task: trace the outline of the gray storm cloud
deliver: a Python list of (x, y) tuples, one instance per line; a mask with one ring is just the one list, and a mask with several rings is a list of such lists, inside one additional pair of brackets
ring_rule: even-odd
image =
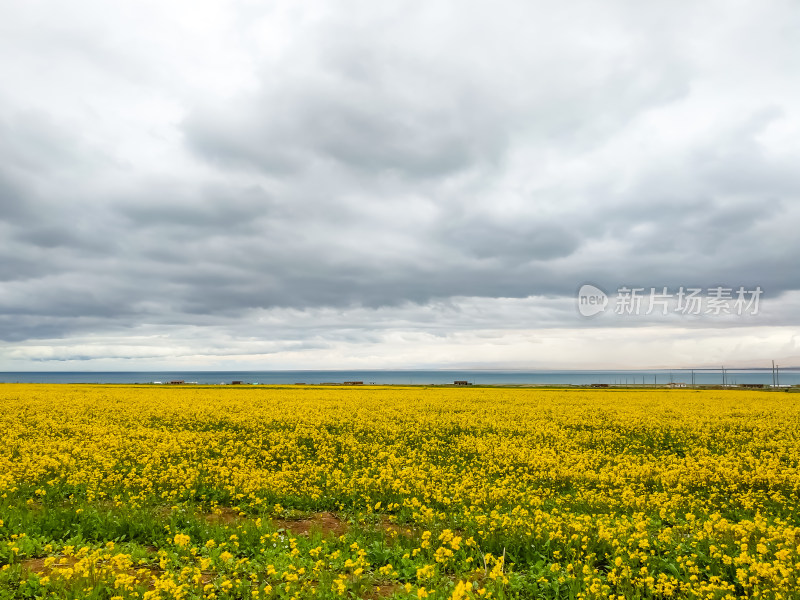
[[(29, 3), (6, 12), (0, 32), (0, 224), (0, 340), (14, 361), (102, 357), (107, 337), (117, 340), (109, 359), (170, 356), (169, 346), (184, 348), (205, 331), (205, 355), (330, 349), (359, 340), (375, 345), (399, 330), (440, 337), (467, 331), (598, 327), (578, 319), (572, 304), (578, 284), (591, 281), (602, 286), (760, 285), (771, 299), (790, 298), (800, 287), (797, 268), (800, 183), (800, 87), (790, 75), (800, 67), (796, 31), (800, 10), (793, 2), (697, 5), (506, 2), (484, 6), (449, 3), (310, 5), (300, 11), (288, 1), (260, 7), (238, 2), (125, 6), (85, 1), (70, 6)], [(793, 301), (778, 302), (763, 322), (791, 333), (798, 324)], [(145, 338), (159, 350), (132, 350), (124, 340)]]

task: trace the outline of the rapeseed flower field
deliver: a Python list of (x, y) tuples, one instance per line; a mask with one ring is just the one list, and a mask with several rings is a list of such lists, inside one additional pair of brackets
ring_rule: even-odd
[(800, 407), (794, 394), (730, 390), (590, 390), (388, 387), (237, 387), (52, 385), (0, 385), (0, 598), (193, 599), (417, 598), (711, 599), (800, 597)]

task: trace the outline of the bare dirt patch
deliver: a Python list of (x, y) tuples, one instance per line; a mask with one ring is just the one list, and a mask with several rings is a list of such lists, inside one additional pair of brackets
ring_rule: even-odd
[[(307, 536), (316, 531), (326, 535), (331, 534), (339, 537), (350, 529), (348, 522), (331, 512), (324, 511), (305, 515), (300, 514), (295, 518), (290, 517), (279, 518), (273, 517), (268, 519), (276, 529), (282, 529), (293, 535), (303, 535)], [(395, 539), (399, 537), (411, 538), (418, 534), (413, 526), (394, 523), (386, 517), (382, 517), (371, 526), (362, 522), (362, 526), (382, 531), (391, 539)], [(204, 520), (212, 524), (225, 526), (234, 525), (251, 518), (241, 514), (237, 509), (225, 507), (218, 507), (211, 513), (203, 515)]]
[[(75, 556), (55, 557), (57, 559), (52, 564), (46, 565), (47, 558), (43, 557), (26, 559), (20, 562), (23, 571), (57, 578), (63, 576), (63, 570), (73, 568), (79, 561)], [(154, 565), (137, 565), (120, 570), (114, 568), (110, 570), (116, 574), (124, 573), (133, 577), (136, 584), (146, 584), (149, 589), (154, 589), (153, 581), (158, 579), (162, 571)], [(91, 569), (108, 567), (107, 561), (102, 561)], [(211, 579), (203, 572), (203, 583)]]
[(44, 566), (48, 557), (31, 558), (20, 561), (21, 568), (29, 573), (46, 574), (50, 574), (55, 569), (64, 569), (73, 567), (79, 560), (73, 556), (68, 557), (55, 557), (55, 561), (49, 566)]
[[(320, 531), (323, 535), (332, 534), (339, 536), (348, 531), (348, 524), (331, 512), (320, 512), (307, 515), (300, 515), (296, 518), (269, 518), (269, 520), (276, 529), (282, 529), (293, 535), (309, 535), (313, 531)], [(226, 526), (237, 524), (251, 517), (243, 516), (237, 509), (225, 507), (218, 507), (211, 513), (203, 515), (204, 520), (212, 524)]]
[(314, 513), (309, 517), (297, 520), (276, 519), (272, 519), (272, 523), (276, 528), (285, 530), (294, 535), (308, 535), (313, 531), (318, 531), (325, 535), (330, 534), (339, 536), (345, 533), (348, 529), (348, 524), (344, 521), (340, 520), (337, 516), (329, 512), (321, 512), (319, 513)]
[(22, 569), (30, 573), (41, 573), (45, 571), (45, 558), (32, 558), (28, 559), (25, 559), (20, 562)]
[(212, 524), (227, 525), (233, 524), (241, 520), (244, 517), (241, 517), (238, 510), (226, 507), (219, 507), (213, 512), (204, 516), (205, 520)]
[(391, 538), (403, 537), (407, 538), (411, 538), (415, 536), (415, 530), (410, 526), (400, 525), (389, 521), (384, 518), (377, 523), (376, 527), (386, 533)]
[(360, 596), (361, 600), (376, 600), (389, 597), (404, 590), (403, 584), (396, 582), (389, 582), (385, 583), (379, 583), (373, 584), (372, 588), (364, 592)]

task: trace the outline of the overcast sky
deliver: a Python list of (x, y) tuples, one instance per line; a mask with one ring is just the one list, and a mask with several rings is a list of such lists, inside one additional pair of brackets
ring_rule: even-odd
[[(0, 370), (420, 368), (424, 367), (615, 368), (800, 363), (800, 7), (795, 0), (694, 2), (574, 1), (413, 2), (95, 1), (0, 0)], [(676, 293), (681, 288), (763, 290), (756, 314), (683, 314), (671, 303), (667, 314), (616, 314), (615, 294), (623, 286)], [(607, 310), (589, 318), (579, 314), (576, 293), (587, 282), (610, 295)]]

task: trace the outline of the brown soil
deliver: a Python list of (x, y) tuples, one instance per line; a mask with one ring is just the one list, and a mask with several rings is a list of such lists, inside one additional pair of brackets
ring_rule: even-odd
[(277, 529), (284, 529), (294, 535), (308, 535), (313, 531), (320, 531), (323, 535), (332, 534), (338, 536), (344, 534), (348, 529), (348, 524), (329, 512), (313, 513), (310, 517), (298, 520), (273, 519), (272, 522)]
[(29, 559), (25, 559), (20, 562), (22, 569), (30, 573), (40, 573), (45, 570), (44, 563), (46, 558), (31, 558)]
[[(293, 535), (308, 535), (313, 531), (319, 531), (324, 535), (331, 534), (339, 536), (347, 532), (349, 528), (348, 523), (331, 512), (318, 512), (305, 517), (295, 519), (289, 518), (276, 518), (270, 519), (276, 529), (283, 529)], [(226, 507), (219, 507), (212, 513), (204, 515), (205, 520), (211, 523), (226, 526), (237, 523), (249, 517), (241, 516), (237, 509)], [(411, 526), (398, 525), (389, 521), (387, 517), (383, 517), (379, 522), (375, 524), (375, 528), (383, 531), (392, 538), (401, 537), (411, 538), (415, 536), (416, 532)]]
[[(70, 556), (65, 563), (60, 563), (61, 557), (57, 557), (56, 562), (45, 568), (45, 557), (25, 559), (20, 563), (23, 570), (29, 573), (34, 573), (52, 576), (55, 569), (62, 569), (74, 566), (79, 561), (74, 557)], [(157, 579), (161, 572), (159, 568), (149, 565), (135, 565), (120, 572), (136, 577), (139, 582), (148, 584), (148, 589), (153, 589), (152, 579)], [(203, 572), (203, 580), (205, 584), (211, 578)], [(148, 574), (138, 573), (145, 570)]]
[[(293, 535), (308, 535), (313, 531), (320, 531), (323, 535), (332, 534), (339, 536), (346, 532), (348, 528), (347, 522), (341, 520), (331, 512), (318, 512), (306, 517), (295, 519), (270, 519), (275, 528), (283, 529)], [(220, 507), (215, 512), (204, 516), (208, 522), (226, 526), (240, 522), (247, 517), (241, 517), (238, 510)]]
[(392, 538), (401, 536), (407, 538), (412, 538), (416, 534), (411, 526), (405, 526), (390, 522), (384, 518), (377, 525), (377, 527), (385, 532)]
[(242, 519), (239, 515), (239, 511), (228, 507), (222, 507), (215, 510), (215, 512), (205, 515), (204, 519), (213, 524), (230, 525)]
[(49, 567), (45, 567), (44, 565), (46, 557), (24, 559), (20, 563), (22, 569), (31, 573), (42, 573), (46, 571), (49, 573), (54, 569), (60, 569), (72, 567), (79, 561), (75, 557), (69, 556), (65, 563), (60, 563), (61, 557), (56, 557), (56, 561)]
[(396, 593), (404, 590), (403, 584), (396, 582), (384, 583), (374, 584), (372, 588), (361, 594), (360, 599), (363, 600), (376, 600), (389, 597)]

